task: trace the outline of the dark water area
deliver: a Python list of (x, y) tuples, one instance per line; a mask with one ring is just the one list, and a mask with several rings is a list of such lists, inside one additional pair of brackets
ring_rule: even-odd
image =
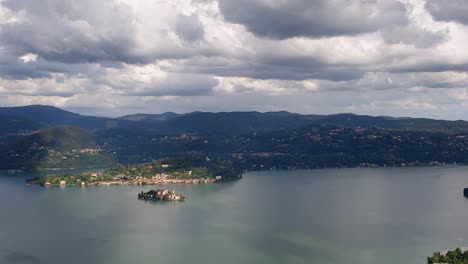
[(137, 192), (150, 190), (159, 186), (97, 187), (54, 187), (46, 188), (25, 184), (25, 179), (34, 175), (0, 176), (0, 264), (31, 263), (57, 264), (66, 263), (205, 263), (316, 263), (330, 264), (339, 263), (356, 264), (425, 263), (425, 258), (434, 251), (468, 246), (468, 200), (463, 197), (463, 188), (468, 186), (468, 167), (458, 166), (448, 167), (337, 169), (324, 170), (255, 172), (247, 173), (241, 181), (209, 185), (167, 185), (158, 187), (174, 189), (188, 198), (183, 202), (152, 202), (137, 200)]

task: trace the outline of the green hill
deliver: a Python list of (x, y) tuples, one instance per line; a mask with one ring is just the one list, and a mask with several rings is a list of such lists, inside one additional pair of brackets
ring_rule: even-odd
[(438, 120), (422, 118), (396, 118), (379, 116), (377, 117), (364, 115), (346, 114), (322, 115), (307, 115), (285, 112), (268, 112), (264, 113), (256, 112), (222, 112), (218, 113), (202, 112), (195, 112), (187, 114), (174, 116), (166, 120), (160, 119), (152, 125), (145, 124), (149, 117), (144, 115), (135, 115), (133, 120), (140, 120), (140, 128), (145, 129), (149, 128), (154, 133), (163, 134), (186, 133), (197, 133), (205, 135), (239, 135), (252, 132), (258, 132), (273, 131), (293, 129), (304, 127), (310, 125), (327, 125), (351, 128), (359, 127), (366, 128), (378, 128), (394, 130), (433, 131), (437, 132), (454, 133), (468, 131), (468, 122), (464, 121), (456, 121)]
[(157, 114), (135, 114), (123, 116), (118, 118), (119, 119), (133, 121), (139, 121), (158, 122), (165, 121), (181, 116), (181, 115), (176, 113), (170, 112), (165, 112), (167, 113)]
[(37, 133), (26, 137), (23, 140), (9, 144), (0, 144), (0, 170), (9, 170), (13, 169), (30, 170), (53, 168), (102, 168), (111, 166), (115, 163), (112, 155), (103, 152), (97, 144), (95, 136), (88, 131), (75, 127), (55, 127), (44, 129)]
[(40, 124), (36, 122), (26, 118), (18, 116), (8, 116), (0, 115), (0, 135), (3, 134), (17, 133), (19, 131), (31, 131), (36, 130), (40, 128)]
[[(30, 126), (30, 122), (35, 123), (37, 127), (67, 126), (74, 126), (89, 129), (103, 129), (112, 127), (130, 125), (132, 122), (126, 120), (122, 120), (110, 118), (86, 116), (56, 108), (56, 107), (40, 105), (29, 105), (31, 106), (11, 107), (0, 107), (0, 116), (19, 119), (17, 120), (22, 121), (15, 124), (18, 129), (24, 129)], [(2, 122), (0, 125), (0, 131), (10, 127), (10, 125)]]
[(77, 127), (53, 127), (41, 130), (40, 132), (29, 137), (26, 142), (30, 142), (32, 144), (39, 144), (42, 146), (58, 150), (67, 150), (87, 148), (92, 148), (97, 146), (95, 138), (91, 133), (87, 131)]

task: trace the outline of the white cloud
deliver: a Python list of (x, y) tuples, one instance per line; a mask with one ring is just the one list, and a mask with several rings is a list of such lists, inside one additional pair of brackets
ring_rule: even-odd
[(38, 54), (28, 53), (18, 58), (21, 60), (25, 63), (34, 62), (38, 59), (38, 55), (36, 55)]

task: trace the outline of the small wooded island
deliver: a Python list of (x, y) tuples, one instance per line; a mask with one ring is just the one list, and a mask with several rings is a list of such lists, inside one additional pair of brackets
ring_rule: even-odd
[(183, 195), (175, 193), (175, 190), (171, 191), (166, 189), (158, 189), (156, 190), (151, 190), (145, 193), (143, 191), (137, 195), (139, 200), (162, 201), (183, 201), (186, 199)]
[(459, 248), (456, 249), (452, 251), (448, 251), (445, 253), (435, 252), (432, 257), (428, 257), (427, 259), (427, 263), (430, 264), (440, 264), (444, 263), (449, 264), (468, 264), (468, 251), (463, 251)]
[(136, 165), (124, 165), (102, 171), (84, 172), (84, 173), (68, 175), (50, 175), (28, 179), (26, 182), (30, 184), (38, 184), (42, 186), (89, 186), (132, 185), (178, 184), (210, 184), (228, 180), (233, 180), (241, 178), (241, 171), (230, 164), (213, 161), (207, 158), (182, 157), (184, 158), (172, 158), (158, 160), (148, 163)]

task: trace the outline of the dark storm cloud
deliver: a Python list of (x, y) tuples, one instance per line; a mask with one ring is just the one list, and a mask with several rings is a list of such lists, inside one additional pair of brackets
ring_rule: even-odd
[(403, 4), (394, 0), (338, 0), (334, 1), (326, 0), (294, 0), (284, 1), (266, 0), (262, 1), (258, 0), (218, 0), (220, 10), (226, 20), (243, 25), (251, 32), (259, 36), (277, 39), (283, 39), (295, 37), (324, 37), (346, 35), (353, 35), (376, 31), (382, 28), (405, 25), (407, 23), (406, 10)]
[(176, 32), (177, 35), (181, 37), (185, 40), (190, 42), (199, 40), (203, 39), (204, 35), (204, 31), (203, 27), (200, 22), (198, 16), (195, 14), (188, 16), (184, 15), (180, 15), (177, 17), (177, 21), (175, 26)]
[(78, 93), (75, 91), (70, 91), (72, 90), (68, 91), (62, 91), (64, 92), (56, 91), (34, 91), (30, 92), (26, 91), (10, 91), (6, 93), (2, 92), (0, 92), (0, 94), (16, 95), (31, 96), (50, 96), (57, 97), (68, 98), (73, 96)]
[(32, 78), (39, 78), (50, 77), (50, 67), (48, 66), (45, 68), (38, 67), (38, 63), (25, 63), (16, 57), (8, 56), (5, 54), (0, 53), (0, 78), (18, 80)]
[(132, 89), (125, 87), (121, 87), (125, 94), (135, 96), (193, 96), (208, 95), (213, 93), (213, 88), (217, 86), (219, 82), (218, 80), (212, 77), (201, 76), (186, 74), (178, 75), (180, 74), (172, 74), (161, 80)]
[(175, 72), (184, 72), (200, 74), (211, 74), (219, 76), (234, 77), (247, 77), (257, 79), (273, 79), (294, 80), (317, 79), (325, 79), (338, 81), (358, 79), (363, 76), (363, 71), (352, 65), (332, 65), (315, 58), (304, 56), (300, 57), (294, 56), (288, 57), (271, 55), (270, 57), (266, 56), (262, 56), (249, 58), (242, 58), (234, 59), (222, 57), (198, 58), (191, 58), (164, 68), (164, 70)]
[(391, 66), (386, 69), (390, 72), (397, 73), (420, 73), (424, 72), (427, 73), (450, 72), (450, 71), (457, 72), (468, 72), (468, 63), (463, 63), (457, 64), (441, 61), (434, 60), (430, 60), (424, 62), (413, 65), (403, 65)]
[(468, 24), (468, 0), (426, 0), (426, 8), (436, 21), (452, 21), (461, 23)]
[[(23, 80), (33, 78), (49, 78), (56, 73), (68, 77), (79, 75), (85, 75), (91, 78), (101, 73), (102, 68), (95, 64), (81, 64), (79, 63), (71, 64), (58, 61), (50, 61), (40, 57), (37, 57), (34, 61), (26, 62), (14, 55), (14, 52), (8, 52), (8, 48), (7, 50), (0, 51), (0, 79)], [(121, 63), (113, 63), (111, 64), (107, 63), (106, 67), (120, 68)]]
[(429, 48), (444, 42), (448, 40), (449, 30), (430, 31), (426, 29), (418, 28), (414, 26), (409, 26), (402, 28), (382, 29), (382, 36), (385, 41), (390, 44), (396, 44), (400, 43), (409, 44), (413, 45), (418, 48)]

